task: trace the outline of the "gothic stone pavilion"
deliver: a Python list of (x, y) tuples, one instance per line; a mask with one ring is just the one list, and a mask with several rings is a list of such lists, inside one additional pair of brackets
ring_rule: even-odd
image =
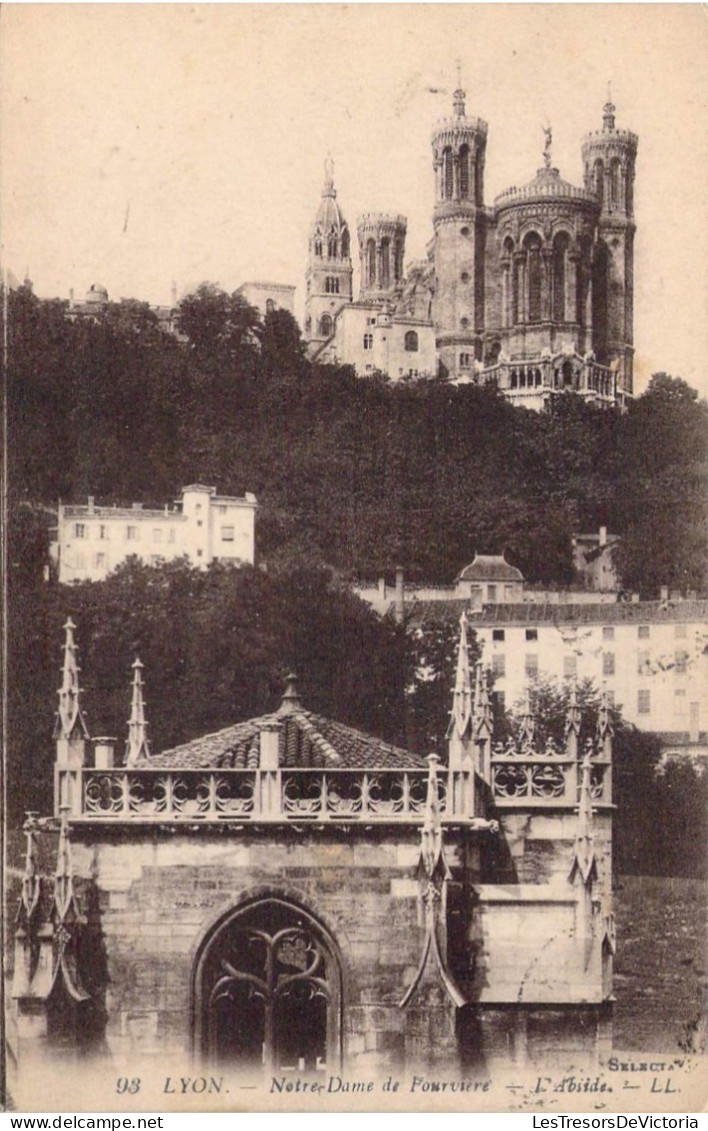
[(488, 123), (466, 115), (464, 90), (454, 93), (453, 115), (438, 122), (431, 135), (434, 175), (433, 234), (426, 259), (404, 267), (406, 217), (370, 212), (358, 219), (357, 231), (361, 269), (361, 291), (353, 301), (350, 230), (336, 198), (331, 161), (310, 237), (306, 284), (305, 336), (312, 358), (353, 364), (360, 374), (384, 369), (391, 379), (441, 372), (458, 381), (495, 381), (509, 399), (525, 406), (540, 409), (551, 392), (569, 389), (598, 404), (623, 404), (633, 391), (633, 298), (634, 188), (637, 136), (615, 126), (615, 107), (608, 96), (601, 130), (587, 134), (582, 143), (584, 186), (568, 184), (552, 164), (550, 126), (547, 130), (543, 164), (529, 183), (503, 191), (489, 207), (483, 197)]
[(593, 1057), (610, 1043), (613, 924), (611, 905), (611, 728), (607, 709), (601, 709), (596, 733), (586, 735), (579, 709), (570, 705), (563, 749), (539, 740), (529, 711), (515, 742), (495, 744), (490, 703), (482, 671), (470, 672), (463, 615), (446, 765), (432, 755), (427, 760), (305, 709), (291, 679), (278, 710), (158, 754), (148, 748), (140, 662), (135, 661), (127, 755), (116, 763), (115, 740), (89, 737), (81, 706), (73, 623), (68, 621), (56, 728), (55, 815), (28, 814), (26, 860), (17, 925), (9, 1037), (21, 1084), (24, 1064), (49, 1068), (90, 1049), (105, 1064), (194, 1063), (257, 1074), (377, 1073), (420, 1066), (474, 1072), (496, 1064), (537, 1065), (546, 1056)]

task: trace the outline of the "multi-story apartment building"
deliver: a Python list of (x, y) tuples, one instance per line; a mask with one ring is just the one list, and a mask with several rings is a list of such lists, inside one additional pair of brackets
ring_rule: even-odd
[(135, 555), (147, 564), (158, 564), (164, 560), (186, 557), (192, 565), (205, 567), (217, 559), (233, 562), (253, 563), (255, 551), (255, 513), (257, 502), (254, 494), (248, 493), (242, 498), (217, 495), (215, 487), (194, 484), (184, 488), (178, 501), (161, 509), (150, 509), (137, 502), (127, 506), (97, 506), (90, 496), (87, 505), (58, 505), (57, 538), (50, 551), (58, 569), (60, 583), (99, 581), (129, 557)]
[(538, 678), (549, 677), (557, 681), (591, 679), (598, 688), (606, 688), (610, 701), (621, 707), (624, 717), (641, 729), (673, 736), (684, 734), (692, 745), (699, 741), (699, 733), (708, 731), (708, 600), (665, 600), (646, 602), (540, 605), (531, 603), (485, 605), (480, 614), (469, 618), (483, 647), (483, 662), (495, 674), (495, 689), (510, 707), (521, 697), (529, 683)]

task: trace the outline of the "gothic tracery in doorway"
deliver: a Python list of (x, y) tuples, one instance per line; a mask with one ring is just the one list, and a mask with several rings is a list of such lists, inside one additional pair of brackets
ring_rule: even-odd
[(341, 989), (339, 967), (332, 947), (314, 920), (299, 908), (278, 899), (264, 899), (235, 914), (211, 938), (200, 961), (197, 974), (197, 1022), (202, 1050), (210, 1059), (254, 1070), (262, 1067), (269, 1071), (323, 1071), (339, 1063)]

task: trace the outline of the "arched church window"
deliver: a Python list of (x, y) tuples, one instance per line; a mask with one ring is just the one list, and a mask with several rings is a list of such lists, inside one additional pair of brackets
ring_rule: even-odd
[(569, 242), (568, 236), (564, 233), (558, 233), (555, 238), (553, 244), (552, 273), (552, 317), (554, 322), (563, 322), (567, 320), (566, 305), (566, 259)]
[(326, 337), (330, 337), (332, 333), (333, 325), (331, 316), (328, 314), (323, 314), (320, 320), (320, 335)]
[(453, 162), (452, 153), (450, 148), (446, 147), (443, 152), (443, 194), (445, 199), (451, 200), (453, 197), (454, 185)]
[(469, 146), (465, 144), (460, 147), (459, 154), (460, 199), (469, 199), (470, 181), (469, 169), (470, 155)]
[(311, 331), (312, 325), (312, 321), (309, 315), (305, 319), (305, 332), (309, 335)]
[(266, 313), (272, 313), (275, 311), (276, 307), (275, 303), (273, 299), (267, 299), (265, 305)]
[(594, 184), (596, 196), (601, 207), (602, 207), (604, 198), (604, 166), (602, 160), (599, 159), (595, 161), (594, 168)]
[(195, 999), (196, 1045), (210, 1061), (254, 1070), (312, 1072), (337, 1070), (340, 1058), (341, 973), (335, 947), (312, 917), (301, 909), (279, 898), (266, 898), (238, 911), (215, 931), (198, 960), (195, 978)]
[(609, 174), (609, 199), (610, 207), (615, 208), (619, 205), (620, 199), (620, 160), (614, 157), (610, 163)]
[(527, 322), (541, 322), (542, 306), (542, 271), (541, 244), (540, 237), (534, 233), (528, 236), (525, 241), (526, 257), (527, 292)]
[(315, 234), (314, 245), (314, 252), (317, 257), (322, 257), (323, 245), (322, 237), (319, 232)]
[(366, 246), (366, 272), (367, 286), (374, 286), (376, 275), (376, 245), (374, 239), (369, 239)]
[(345, 259), (349, 257), (350, 253), (350, 241), (348, 229), (346, 227), (342, 230), (341, 237), (341, 257)]
[(414, 331), (411, 330), (406, 332), (404, 339), (404, 347), (407, 352), (417, 352), (419, 348), (419, 343), (418, 334)]
[(381, 242), (381, 286), (385, 289), (389, 287), (390, 283), (390, 242), (388, 238), (384, 238)]
[(511, 297), (511, 325), (515, 325), (519, 323), (521, 319), (521, 313), (523, 308), (522, 291), (522, 278), (521, 265), (518, 259), (514, 259), (513, 263)]
[(565, 360), (562, 366), (562, 379), (564, 388), (572, 388), (573, 384), (573, 367), (570, 360)]

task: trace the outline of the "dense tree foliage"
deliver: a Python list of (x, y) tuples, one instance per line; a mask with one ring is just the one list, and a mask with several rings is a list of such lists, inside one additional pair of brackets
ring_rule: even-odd
[(62, 303), (38, 301), (26, 286), (9, 294), (8, 357), (11, 489), (18, 498), (45, 505), (86, 499), (160, 502), (175, 496), (184, 484), (198, 479), (230, 494), (252, 490), (260, 500), (257, 539), (261, 562), (323, 561), (345, 575), (376, 576), (402, 563), (410, 577), (449, 582), (476, 551), (505, 551), (530, 580), (561, 584), (572, 582), (571, 535), (605, 525), (623, 538), (618, 558), (625, 586), (651, 597), (662, 583), (694, 589), (706, 587), (708, 408), (683, 381), (658, 374), (625, 413), (594, 408), (570, 393), (555, 397), (545, 414), (511, 407), (493, 387), (454, 386), (436, 379), (389, 384), (384, 378), (358, 379), (349, 368), (309, 365), (295, 321), (283, 311), (261, 317), (240, 297), (206, 284), (181, 302), (178, 339), (163, 332), (144, 303), (111, 304), (97, 320), (71, 322)]
[[(657, 735), (641, 731), (624, 720), (619, 710), (610, 708), (613, 729), (612, 784), (615, 817), (613, 828), (613, 866), (615, 873), (705, 878), (708, 872), (705, 848), (708, 837), (708, 774), (702, 761), (684, 756), (679, 760), (663, 760), (661, 742)], [(549, 736), (560, 749), (564, 744), (564, 725), (570, 699), (570, 685), (543, 678), (530, 685), (528, 702), (537, 725), (537, 740), (541, 746)], [(577, 688), (577, 702), (581, 712), (580, 749), (596, 731), (600, 694), (591, 681), (585, 680)], [(497, 718), (497, 733), (517, 734), (527, 701), (521, 700), (511, 707), (504, 718)]]
[(24, 509), (16, 522), (10, 561), (9, 679), (9, 745), (10, 807), (15, 816), (24, 808), (51, 805), (53, 746), (51, 738), (62, 659), (63, 625), (68, 615), (76, 623), (84, 707), (91, 734), (127, 735), (132, 661), (138, 656), (143, 661), (147, 714), (154, 749), (162, 749), (278, 707), (287, 672), (296, 669), (303, 706), (402, 744), (406, 743), (406, 692), (415, 682), (416, 652), (402, 627), (378, 617), (322, 568), (299, 567), (270, 571), (217, 564), (202, 572), (180, 561), (149, 568), (132, 558), (104, 582), (69, 586), (43, 582), (36, 535), (42, 516)]

